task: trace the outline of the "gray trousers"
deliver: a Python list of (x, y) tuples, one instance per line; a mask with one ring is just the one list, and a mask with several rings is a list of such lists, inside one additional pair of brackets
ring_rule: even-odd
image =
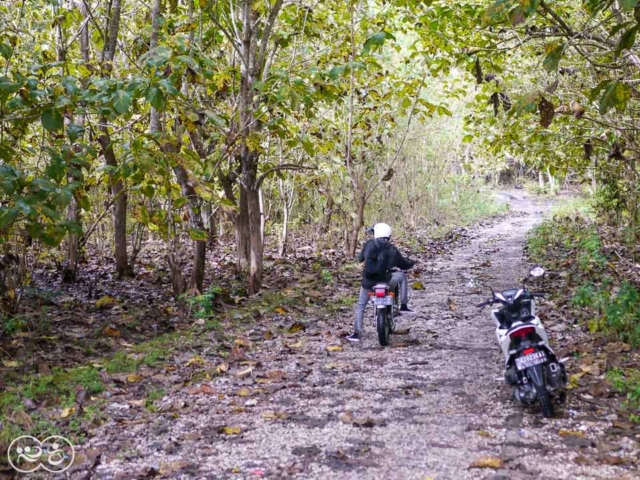
[[(369, 292), (372, 291), (361, 287), (359, 297), (355, 309), (355, 321), (354, 330), (358, 332), (362, 331), (363, 325), (363, 320), (364, 312), (369, 301)], [(392, 277), (389, 283), (390, 288), (393, 290), (397, 284), (399, 286), (400, 302), (402, 304), (408, 304), (408, 286), (407, 277), (405, 272), (398, 271), (392, 273)]]

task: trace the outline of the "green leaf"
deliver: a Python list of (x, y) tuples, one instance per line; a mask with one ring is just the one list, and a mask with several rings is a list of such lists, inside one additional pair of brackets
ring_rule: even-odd
[(11, 94), (19, 90), (21, 85), (18, 83), (10, 81), (7, 77), (0, 77), (0, 97), (6, 97)]
[(552, 72), (557, 71), (560, 59), (562, 55), (564, 48), (564, 43), (560, 42), (553, 42), (545, 45), (545, 51), (547, 55), (543, 61), (543, 66), (547, 72)]
[(630, 50), (633, 46), (635, 42), (638, 26), (636, 26), (628, 30), (622, 35), (619, 43), (616, 50), (616, 54), (619, 55), (622, 51), (626, 49)]
[(378, 32), (367, 39), (364, 44), (362, 54), (363, 56), (369, 54), (373, 50), (383, 45), (386, 39), (395, 39), (394, 36), (387, 32)]
[(0, 207), (0, 231), (4, 230), (8, 226), (18, 217), (18, 209), (12, 208)]
[(166, 102), (164, 94), (162, 90), (155, 86), (151, 86), (147, 92), (145, 97), (148, 102), (155, 108), (160, 111), (164, 109)]
[(114, 94), (112, 98), (113, 102), (113, 106), (117, 113), (120, 114), (127, 112), (131, 105), (132, 99), (132, 95), (128, 92), (124, 90), (117, 90)]
[(48, 109), (43, 112), (41, 117), (41, 121), (44, 128), (49, 131), (54, 131), (62, 129), (64, 125), (63, 117), (59, 112), (51, 109)]
[(621, 8), (628, 11), (633, 10), (634, 7), (638, 4), (638, 0), (618, 0), (618, 2)]
[(600, 100), (599, 110), (602, 115), (606, 114), (612, 107), (619, 111), (623, 111), (625, 109), (631, 94), (631, 89), (629, 85), (618, 82), (613, 82), (608, 86)]
[(583, 3), (585, 10), (591, 15), (592, 15), (598, 11), (604, 6), (609, 3), (609, 0), (584, 0)]
[(84, 134), (85, 129), (81, 126), (76, 124), (71, 124), (67, 126), (67, 134), (71, 143), (73, 143)]
[(0, 144), (0, 159), (4, 160), (5, 162), (9, 162), (15, 153), (15, 151), (8, 145), (1, 143)]
[(540, 3), (540, 0), (520, 0), (521, 7), (524, 9), (525, 13), (527, 16), (535, 14)]
[(194, 228), (189, 228), (188, 233), (192, 240), (197, 241), (208, 241), (209, 237), (209, 235), (206, 231)]

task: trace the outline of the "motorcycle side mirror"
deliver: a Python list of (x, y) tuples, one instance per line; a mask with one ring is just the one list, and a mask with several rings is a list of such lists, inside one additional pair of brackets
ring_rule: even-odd
[(545, 274), (545, 270), (544, 268), (540, 266), (536, 266), (530, 271), (530, 275), (533, 277), (540, 277), (544, 275)]

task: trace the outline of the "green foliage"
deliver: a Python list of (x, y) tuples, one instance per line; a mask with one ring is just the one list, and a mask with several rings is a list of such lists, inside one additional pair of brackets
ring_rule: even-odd
[(105, 365), (105, 370), (110, 373), (127, 372), (133, 372), (137, 370), (139, 363), (136, 359), (129, 355), (124, 352), (117, 352)]
[(222, 293), (222, 289), (212, 284), (207, 291), (203, 295), (185, 296), (183, 297), (192, 310), (192, 314), (195, 318), (202, 319), (207, 319), (216, 315), (216, 304)]
[(527, 244), (529, 255), (533, 261), (550, 266), (555, 270), (563, 271), (576, 285), (570, 300), (571, 305), (585, 310), (589, 329), (593, 333), (599, 332), (605, 335), (612, 336), (635, 346), (640, 345), (640, 294), (636, 286), (627, 281), (617, 282), (609, 269), (609, 260), (602, 246), (602, 242), (595, 223), (588, 223), (584, 218), (572, 216), (564, 217), (555, 216), (553, 220), (547, 220), (537, 227), (529, 238)]
[[(626, 396), (626, 401), (627, 407), (633, 410), (636, 410), (640, 408), (640, 371), (636, 369), (628, 369), (624, 370), (619, 368), (614, 368), (607, 372), (607, 379), (611, 382), (614, 389), (621, 394)], [(640, 419), (636, 414), (635, 419), (637, 424)]]

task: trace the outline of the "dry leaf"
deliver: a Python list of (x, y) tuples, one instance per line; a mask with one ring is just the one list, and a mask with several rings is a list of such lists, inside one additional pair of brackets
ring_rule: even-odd
[(303, 347), (303, 345), (304, 345), (302, 340), (292, 344), (288, 344), (284, 345), (288, 348), (293, 349), (298, 349)]
[(235, 346), (242, 347), (250, 349), (252, 346), (252, 342), (249, 340), (241, 338), (237, 338), (236, 340), (235, 338), (234, 344)]
[(216, 392), (212, 386), (208, 384), (202, 384), (201, 386), (192, 388), (187, 390), (187, 394), (192, 395), (205, 394), (212, 395), (210, 394), (215, 394)]
[(339, 417), (341, 422), (349, 424), (352, 423), (353, 423), (353, 416), (352, 412), (348, 411), (346, 411)]
[(278, 307), (274, 309), (275, 312), (282, 315), (286, 314), (288, 312), (282, 307)]
[(235, 376), (240, 378), (244, 378), (245, 377), (250, 376), (253, 370), (253, 367), (250, 366), (245, 369), (239, 371), (235, 373)]
[(244, 397), (248, 397), (252, 395), (252, 391), (250, 388), (246, 387), (242, 387), (234, 393), (237, 396)]
[(342, 351), (343, 349), (343, 347), (339, 345), (331, 345), (326, 347), (326, 350), (330, 352)]
[(563, 429), (558, 430), (558, 434), (562, 437), (572, 436), (577, 437), (583, 438), (585, 436), (584, 432), (580, 431)]
[(288, 333), (292, 333), (291, 334), (306, 330), (306, 325), (303, 324), (299, 322), (295, 322), (288, 330)]
[(75, 412), (75, 407), (68, 407), (70, 408), (65, 408), (61, 413), (61, 418), (66, 418), (68, 417)]
[(135, 383), (139, 382), (143, 380), (143, 377), (137, 374), (131, 374), (127, 376), (127, 381), (130, 383)]
[(454, 311), (458, 309), (458, 306), (454, 300), (450, 298), (449, 297), (447, 301), (448, 303), (448, 309)]
[(14, 360), (2, 360), (2, 364), (6, 367), (10, 368), (14, 368), (19, 366), (19, 362)]
[(222, 426), (218, 428), (218, 433), (222, 434), (231, 435), (236, 435), (241, 433), (241, 427)]
[(468, 468), (489, 468), (498, 469), (503, 467), (503, 462), (500, 458), (494, 457), (483, 457), (474, 461)]
[(109, 326), (108, 326), (104, 329), (103, 333), (108, 336), (113, 337), (119, 337), (121, 336), (121, 332), (117, 329), (113, 327)]
[(146, 403), (146, 401), (145, 399), (141, 399), (139, 400), (129, 400), (128, 402), (131, 406), (138, 407), (144, 407)]
[(219, 374), (226, 373), (229, 369), (229, 364), (225, 362), (220, 364), (216, 367), (216, 373)]
[(193, 365), (201, 366), (204, 364), (204, 360), (199, 356), (195, 356), (187, 362), (186, 366), (188, 367), (195, 366)]
[(417, 281), (412, 284), (412, 289), (415, 290), (424, 290), (425, 288), (422, 282)]
[(287, 414), (283, 412), (279, 412), (267, 411), (262, 413), (262, 418), (266, 420), (284, 420), (288, 418)]
[(492, 433), (484, 430), (480, 430), (476, 433), (481, 436), (483, 437), (490, 438), (495, 438), (495, 434)]
[(264, 334), (264, 337), (266, 340), (270, 340), (274, 338), (275, 336), (275, 335), (271, 330), (267, 330)]
[(97, 308), (105, 308), (114, 304), (115, 303), (115, 299), (109, 296), (104, 296), (102, 297), (96, 301), (96, 304), (95, 304)]

